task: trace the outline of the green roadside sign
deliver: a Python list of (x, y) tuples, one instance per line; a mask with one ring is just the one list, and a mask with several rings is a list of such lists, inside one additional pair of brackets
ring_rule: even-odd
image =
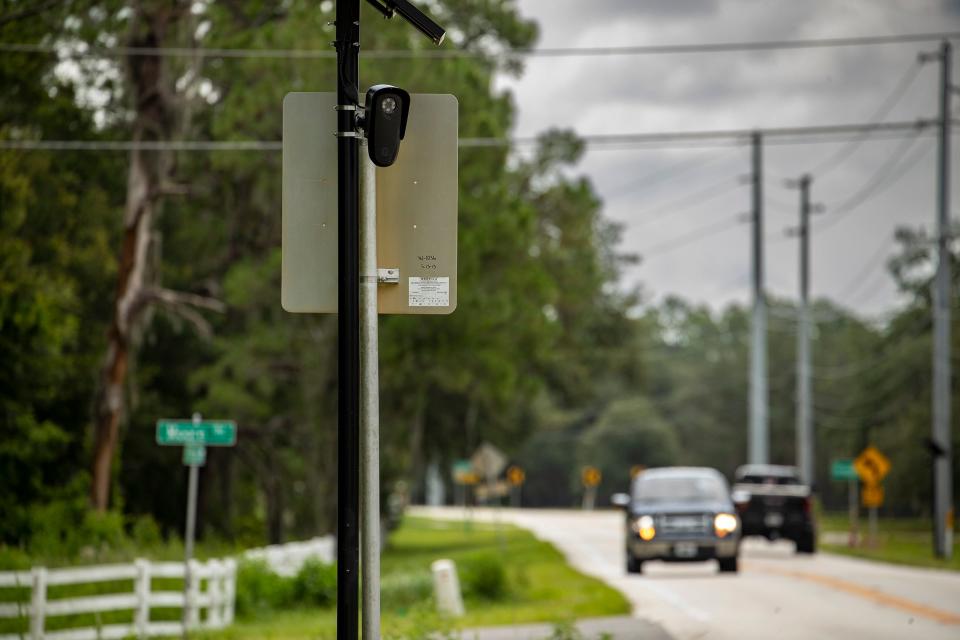
[(836, 459), (832, 461), (831, 470), (831, 477), (833, 480), (846, 481), (858, 479), (858, 475), (854, 467), (854, 463), (853, 459)]
[(183, 450), (183, 464), (190, 466), (204, 466), (206, 459), (206, 448), (204, 445), (190, 444), (185, 444)]
[(196, 422), (189, 420), (169, 420), (163, 419), (157, 421), (156, 436), (157, 444), (179, 446), (184, 445), (233, 446), (236, 442), (236, 426), (235, 422), (227, 420), (204, 421)]

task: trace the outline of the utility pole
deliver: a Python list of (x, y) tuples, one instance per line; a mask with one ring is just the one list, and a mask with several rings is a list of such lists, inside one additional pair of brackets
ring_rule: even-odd
[(933, 283), (933, 350), (932, 439), (936, 450), (934, 464), (934, 527), (935, 556), (948, 559), (952, 556), (953, 526), (951, 403), (951, 278), (950, 249), (951, 231), (949, 207), (950, 183), (950, 158), (951, 76), (952, 48), (949, 41), (944, 41), (937, 56), (941, 65), (940, 123), (938, 159), (937, 206), (937, 268)]
[(755, 131), (752, 135), (752, 251), (753, 288), (752, 335), (750, 386), (750, 411), (748, 461), (753, 464), (766, 464), (769, 458), (767, 369), (766, 338), (766, 305), (764, 289), (763, 258), (762, 156), (762, 134)]
[(337, 594), (337, 640), (356, 640), (358, 634), (359, 558), (359, 484), (360, 380), (359, 181), (359, 164), (357, 124), (357, 109), (359, 97), (359, 0), (336, 0), (335, 18), (337, 62), (338, 223), (338, 381)]
[(367, 640), (379, 640), (381, 635), (380, 622), (380, 571), (381, 527), (380, 523), (379, 418), (378, 315), (378, 284), (376, 222), (376, 167), (365, 152), (368, 140), (362, 140), (361, 145), (362, 164), (361, 197), (361, 270), (362, 286), (360, 299), (362, 311), (361, 349), (362, 401), (361, 426), (361, 519), (362, 615), (362, 639)]
[(798, 312), (797, 335), (797, 387), (796, 438), (797, 464), (803, 482), (812, 488), (814, 481), (814, 439), (812, 418), (811, 367), (811, 351), (810, 347), (811, 317), (809, 306), (809, 255), (810, 229), (809, 220), (811, 212), (809, 189), (812, 180), (810, 174), (804, 174), (800, 179), (798, 184), (800, 191), (800, 224), (799, 228), (800, 254), (799, 272), (800, 276), (800, 302)]

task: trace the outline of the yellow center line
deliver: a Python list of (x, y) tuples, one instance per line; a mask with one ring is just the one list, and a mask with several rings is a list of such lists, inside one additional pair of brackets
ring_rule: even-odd
[(932, 607), (901, 597), (835, 577), (809, 572), (768, 567), (763, 567), (750, 563), (745, 569), (796, 578), (816, 583), (833, 589), (851, 594), (876, 603), (898, 609), (920, 617), (924, 617), (946, 625), (960, 625), (960, 615)]

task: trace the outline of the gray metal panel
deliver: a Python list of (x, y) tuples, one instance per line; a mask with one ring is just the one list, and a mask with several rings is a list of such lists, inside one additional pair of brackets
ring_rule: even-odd
[[(377, 169), (377, 231), (378, 267), (400, 269), (400, 284), (380, 286), (379, 313), (402, 314), (449, 314), (457, 307), (458, 105), (456, 98), (448, 94), (413, 94), (407, 129), (396, 163), (390, 167)], [(410, 306), (410, 277), (449, 278), (449, 304), (442, 306)]]
[(289, 93), (283, 100), (282, 212), (282, 268), (281, 303), (284, 309), (291, 312), (337, 313), (337, 158), (335, 92)]
[[(395, 165), (377, 169), (377, 245), (379, 268), (399, 268), (400, 284), (383, 284), (379, 287), (378, 306), (380, 314), (449, 314), (457, 307), (458, 102), (454, 96), (445, 94), (412, 94), (407, 130)], [(288, 93), (283, 103), (283, 170), (282, 271), (281, 304), (289, 312), (337, 313), (337, 161), (335, 93)], [(410, 306), (410, 278), (448, 278), (448, 304), (441, 306)]]

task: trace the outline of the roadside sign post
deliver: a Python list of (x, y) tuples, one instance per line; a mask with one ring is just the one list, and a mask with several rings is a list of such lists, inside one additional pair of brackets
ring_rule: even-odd
[(452, 474), (455, 487), (455, 504), (462, 506), (465, 510), (467, 506), (467, 486), (470, 485), (474, 475), (473, 468), (471, 461), (464, 459), (454, 461), (452, 468)]
[(859, 545), (859, 480), (855, 478), (848, 480), (849, 502), (849, 510), (850, 528), (848, 546), (852, 548)]
[(870, 445), (861, 452), (852, 463), (858, 475), (864, 484), (861, 497), (863, 505), (869, 509), (869, 527), (868, 544), (875, 547), (878, 543), (878, 509), (884, 502), (884, 493), (882, 482), (883, 478), (888, 474), (891, 467), (889, 459), (875, 447)]
[(581, 477), (584, 488), (584, 492), (582, 505), (582, 509), (589, 511), (595, 509), (597, 486), (601, 483), (602, 475), (599, 469), (591, 466), (583, 467)]
[(521, 504), (521, 497), (522, 486), (525, 481), (525, 473), (521, 467), (514, 465), (507, 469), (507, 479), (511, 487), (511, 507), (516, 508), (520, 508)]
[[(377, 313), (448, 314), (456, 308), (457, 132), (458, 104), (453, 96), (410, 96), (399, 87), (389, 112), (386, 100), (372, 104), (370, 91), (364, 103), (359, 84), (360, 0), (335, 0), (336, 93), (289, 93), (283, 101), (282, 248), (281, 304), (286, 311), (298, 313), (334, 313), (338, 314), (337, 523), (337, 639), (356, 640), (358, 634), (361, 552), (363, 556), (363, 639), (379, 640), (379, 453), (377, 335)], [(408, 1), (368, 0), (386, 19), (399, 15), (439, 46), (446, 31)], [(398, 158), (393, 145), (400, 140), (377, 139), (376, 119), (390, 116), (404, 94), (411, 104), (400, 107), (407, 134)], [(367, 148), (362, 141), (368, 136), (374, 139)], [(374, 170), (371, 161), (386, 170)], [(435, 108), (445, 115), (437, 119)]]
[(846, 481), (848, 488), (848, 502), (849, 534), (848, 547), (857, 547), (859, 534), (859, 476), (855, 468), (853, 459), (834, 459), (831, 466), (831, 479), (839, 481)]
[(184, 546), (184, 602), (182, 622), (182, 635), (185, 640), (188, 636), (188, 628), (196, 621), (190, 619), (190, 612), (197, 610), (188, 606), (188, 596), (194, 579), (190, 569), (193, 556), (195, 536), (197, 499), (199, 479), (199, 467), (206, 463), (206, 446), (233, 446), (236, 441), (236, 426), (234, 422), (225, 420), (203, 421), (200, 413), (194, 413), (190, 420), (178, 420), (162, 419), (157, 421), (156, 430), (156, 442), (163, 446), (183, 446), (183, 464), (188, 467), (188, 482)]

